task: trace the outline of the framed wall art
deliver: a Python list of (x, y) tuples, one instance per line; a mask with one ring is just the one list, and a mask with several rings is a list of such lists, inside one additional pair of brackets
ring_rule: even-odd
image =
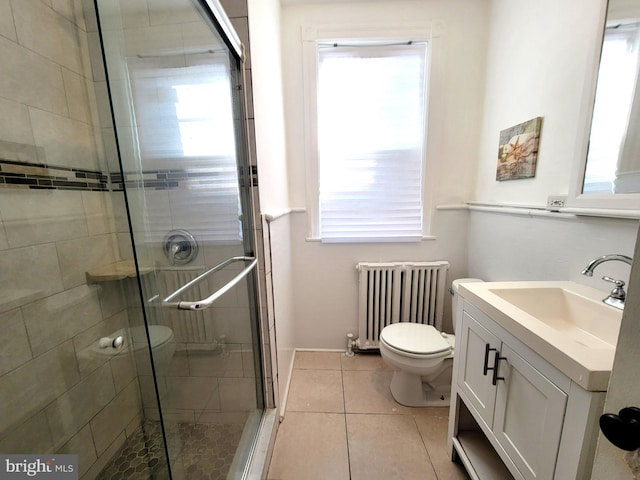
[(500, 133), (497, 165), (496, 180), (501, 181), (518, 179), (531, 178), (535, 176), (542, 120), (543, 117), (537, 117), (530, 120), (503, 130)]

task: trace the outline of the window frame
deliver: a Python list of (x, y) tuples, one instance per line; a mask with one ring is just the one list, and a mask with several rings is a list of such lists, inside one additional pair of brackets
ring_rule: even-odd
[[(332, 42), (353, 44), (362, 42), (397, 43), (413, 41), (426, 42), (427, 46), (425, 109), (425, 144), (422, 168), (422, 240), (435, 238), (429, 235), (432, 206), (431, 200), (434, 182), (433, 163), (431, 159), (434, 148), (431, 140), (429, 114), (431, 110), (431, 98), (433, 91), (434, 72), (438, 70), (437, 50), (441, 27), (434, 23), (411, 24), (403, 23), (392, 26), (386, 25), (311, 25), (302, 27), (302, 53), (304, 100), (304, 132), (306, 188), (307, 241), (322, 241), (320, 229), (320, 204), (318, 138), (318, 49), (319, 45)], [(416, 242), (415, 238), (397, 238), (389, 239), (373, 238), (358, 240), (358, 242), (376, 243), (393, 242)], [(341, 243), (341, 241), (333, 239), (330, 243)], [(344, 243), (354, 241), (345, 238)]]

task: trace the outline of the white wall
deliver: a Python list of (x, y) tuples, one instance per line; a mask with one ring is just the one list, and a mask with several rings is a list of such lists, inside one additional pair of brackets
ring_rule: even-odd
[[(431, 173), (437, 179), (432, 200), (434, 205), (445, 203), (459, 203), (469, 198), (473, 183), (480, 121), (488, 6), (486, 1), (468, 0), (454, 2), (435, 0), (429, 1), (365, 2), (332, 3), (284, 6), (282, 16), (283, 54), (289, 183), (291, 207), (305, 209), (304, 117), (301, 27), (325, 24), (383, 24), (391, 22), (421, 22), (438, 21), (444, 28), (437, 57), (439, 73), (432, 75), (429, 142), (430, 154), (437, 160)], [(357, 286), (356, 263), (360, 261), (449, 260), (451, 264), (450, 280), (466, 273), (466, 212), (437, 211), (434, 215), (431, 232), (438, 239), (409, 244), (329, 244), (306, 241), (307, 227), (305, 213), (292, 214), (291, 245), (295, 326), (295, 343), (296, 347), (345, 349), (347, 331), (357, 333)], [(445, 313), (445, 325), (451, 325), (448, 307)]]
[(278, 0), (248, 0), (249, 26), (251, 45), (251, 57), (253, 104), (255, 120), (256, 155), (258, 162), (260, 184), (259, 188), (261, 208), (263, 212), (280, 211), (289, 207), (289, 191), (287, 175), (283, 89), (281, 51), (281, 33), (280, 6)]
[[(433, 224), (439, 239), (415, 244), (392, 243), (382, 246), (375, 244), (335, 244), (329, 245), (305, 241), (306, 218), (304, 214), (292, 214), (292, 253), (293, 293), (295, 324), (295, 347), (300, 348), (346, 349), (346, 333), (351, 332), (357, 335), (357, 315), (358, 275), (355, 267), (358, 262), (417, 260), (450, 260), (449, 280), (466, 275), (466, 245), (468, 214), (464, 211), (447, 212), (436, 212)], [(444, 330), (451, 332), (450, 307), (448, 300), (445, 304)]]
[[(481, 202), (545, 206), (548, 194), (566, 194), (573, 179), (574, 162), (580, 141), (581, 127), (580, 119), (584, 90), (590, 83), (585, 77), (595, 54), (589, 47), (599, 34), (602, 1), (559, 0), (543, 0), (536, 2), (524, 0), (493, 0), (491, 6), (491, 25), (487, 56), (487, 75), (481, 140), (475, 192), (472, 199)], [(589, 284), (604, 291), (610, 288), (600, 278), (604, 273), (626, 281), (629, 276), (629, 266), (616, 262), (600, 267), (592, 280), (578, 274), (588, 261), (597, 256), (609, 253), (623, 253), (632, 256), (638, 221), (578, 217), (559, 215), (555, 217), (531, 217), (472, 211), (470, 215), (469, 240), (469, 274), (489, 280), (543, 279), (567, 279)], [(537, 116), (544, 116), (536, 176), (531, 179), (497, 182), (495, 177), (499, 131)]]
[[(251, 44), (252, 94), (256, 143), (255, 151), (259, 174), (259, 187), (261, 212), (271, 213), (285, 211), (289, 206), (286, 154), (283, 89), (281, 59), (281, 34), (280, 5), (278, 0), (248, 0), (249, 29)], [(271, 359), (274, 378), (276, 405), (283, 407), (282, 400), (288, 386), (289, 373), (293, 361), (294, 345), (294, 323), (292, 293), (291, 256), (289, 216), (284, 216), (272, 222), (267, 220), (265, 214), (263, 224), (269, 321), (268, 325), (271, 348)]]
[(598, 256), (610, 253), (620, 253), (633, 256), (638, 221), (586, 217), (535, 217), (474, 211), (470, 213), (469, 228), (469, 239), (468, 270), (470, 275), (490, 281), (525, 280), (568, 280), (586, 284), (603, 291), (609, 291), (613, 286), (601, 280), (603, 274), (628, 282), (630, 267), (622, 262), (608, 262), (598, 267), (591, 278), (579, 274), (589, 261)]
[[(548, 194), (567, 194), (572, 173), (578, 137), (582, 132), (580, 119), (584, 88), (587, 84), (585, 74), (591, 68), (593, 39), (600, 34), (599, 18), (603, 1), (561, 0), (542, 0), (534, 2), (523, 0), (493, 0), (491, 4), (491, 27), (488, 46), (484, 113), (474, 200), (545, 206)], [(499, 182), (495, 181), (499, 131), (538, 116), (544, 117), (539, 148), (536, 178)]]

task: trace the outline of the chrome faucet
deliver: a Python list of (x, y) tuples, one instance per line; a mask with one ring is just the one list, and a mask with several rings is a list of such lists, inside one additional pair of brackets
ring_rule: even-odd
[[(607, 297), (602, 301), (606, 304), (623, 310), (626, 296), (624, 288), (626, 282), (614, 279), (608, 276), (603, 276), (602, 279), (608, 282), (615, 284), (615, 286)], [(629, 256), (618, 254), (608, 254), (596, 258), (589, 263), (582, 271), (581, 274), (591, 277), (596, 267), (602, 263), (609, 261), (621, 261), (631, 266), (633, 261)]]

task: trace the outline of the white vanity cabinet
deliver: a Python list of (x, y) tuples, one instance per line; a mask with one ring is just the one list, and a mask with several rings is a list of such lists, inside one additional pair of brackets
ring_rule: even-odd
[(510, 478), (530, 480), (564, 480), (588, 478), (591, 468), (591, 459), (597, 436), (597, 419), (604, 403), (604, 392), (588, 392), (580, 387), (474, 306), (463, 300), (462, 314), (458, 313), (449, 432), (452, 455), (458, 455), (473, 478), (485, 479)]
[(460, 341), (455, 350), (456, 360), (458, 364), (458, 389), (465, 394), (467, 400), (475, 409), (486, 425), (492, 428), (496, 396), (496, 389), (492, 382), (493, 372), (488, 370), (491, 354), (495, 358), (501, 344), (500, 340), (465, 312), (463, 316), (463, 320), (457, 331), (460, 337)]

